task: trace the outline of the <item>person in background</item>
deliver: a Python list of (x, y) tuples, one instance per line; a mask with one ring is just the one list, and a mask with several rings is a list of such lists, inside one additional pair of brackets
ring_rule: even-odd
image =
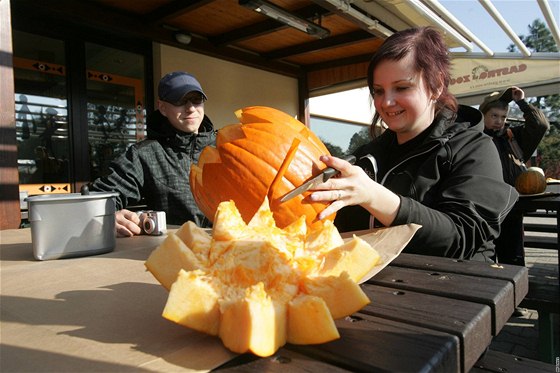
[[(484, 114), (484, 133), (491, 136), (500, 156), (504, 181), (510, 185), (515, 187), (515, 179), (526, 169), (525, 162), (528, 161), (549, 128), (549, 123), (542, 111), (525, 101), (525, 92), (520, 88), (514, 86), (500, 92), (494, 92), (486, 96), (478, 109)], [(501, 226), (502, 234), (495, 240), (496, 262), (525, 266), (523, 216), (522, 212), (512, 210), (507, 216)], [(511, 100), (515, 102), (523, 113), (525, 122), (522, 126), (510, 127), (506, 121), (509, 110), (509, 104)]]
[(492, 241), (499, 235), (500, 224), (519, 196), (515, 189), (503, 182), (500, 171), (501, 167), (497, 151), (490, 138), (483, 134), (482, 114), (477, 109), (458, 105), (456, 99), (448, 90), (450, 79), (448, 49), (438, 31), (431, 27), (405, 29), (390, 36), (373, 56), (368, 69), (368, 83), (376, 112), (371, 129), (372, 134), (381, 118), (387, 128), (382, 134), (355, 151), (358, 166), (332, 156), (321, 156), (321, 162), (340, 171), (339, 176), (317, 186), (307, 198), (315, 202), (331, 202), (317, 217), (322, 219), (337, 211), (335, 224), (340, 231), (347, 231), (414, 223), (422, 226), (405, 248), (404, 252), (492, 262), (491, 258), (494, 253)]
[(142, 233), (138, 213), (125, 209), (144, 200), (149, 210), (165, 211), (167, 224), (179, 225), (191, 220), (201, 227), (210, 227), (211, 223), (198, 208), (190, 190), (189, 179), (191, 164), (197, 163), (202, 149), (209, 145), (215, 145), (216, 135), (213, 124), (204, 112), (204, 102), (208, 99), (196, 78), (185, 72), (177, 71), (166, 74), (158, 84), (158, 109), (147, 117), (147, 139), (129, 147), (126, 152), (112, 162), (110, 166), (110, 172), (107, 176), (96, 179), (90, 186), (90, 191), (118, 192), (116, 220), (117, 235), (122, 236), (131, 236)]

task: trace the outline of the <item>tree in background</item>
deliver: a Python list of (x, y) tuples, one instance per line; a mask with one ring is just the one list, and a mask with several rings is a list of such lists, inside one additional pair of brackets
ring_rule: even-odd
[[(528, 98), (527, 101), (539, 108), (547, 115), (551, 125), (550, 129), (541, 142), (537, 150), (538, 154), (536, 161), (538, 166), (545, 170), (545, 176), (560, 179), (560, 94), (553, 94), (553, 95), (534, 97), (536, 98)], [(519, 37), (531, 52), (558, 52), (558, 47), (550, 31), (541, 20), (535, 19), (532, 24), (528, 25), (529, 35), (519, 35)], [(510, 111), (512, 117), (522, 118), (522, 114), (519, 109)], [(508, 51), (513, 52), (519, 51), (513, 43), (508, 47)]]
[(343, 150), (340, 146), (335, 145), (321, 138), (321, 140), (329, 151), (329, 153), (333, 156), (339, 157), (339, 158), (344, 156), (345, 154)]
[(369, 131), (370, 126), (368, 126), (363, 128), (358, 132), (357, 132), (351, 137), (348, 148), (348, 154), (353, 154), (359, 147), (368, 143), (371, 141), (371, 137)]

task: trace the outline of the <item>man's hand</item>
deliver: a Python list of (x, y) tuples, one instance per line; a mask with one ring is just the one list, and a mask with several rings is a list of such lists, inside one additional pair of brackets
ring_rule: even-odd
[(518, 101), (523, 100), (525, 96), (524, 92), (521, 88), (514, 86), (512, 86), (512, 97), (513, 101), (517, 102)]
[(116, 221), (116, 229), (118, 237), (129, 237), (143, 233), (140, 226), (140, 219), (136, 213), (126, 209), (122, 209), (115, 213)]

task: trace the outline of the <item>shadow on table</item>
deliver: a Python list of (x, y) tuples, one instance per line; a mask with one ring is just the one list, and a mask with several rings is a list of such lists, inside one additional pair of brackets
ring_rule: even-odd
[(32, 249), (30, 245), (25, 243), (19, 244), (7, 244), (2, 247), (2, 258), (1, 258), (3, 262), (14, 261), (12, 262), (19, 261), (36, 261), (34, 258)]
[(56, 372), (91, 372), (95, 371), (100, 372), (151, 372), (152, 370), (143, 369), (139, 367), (129, 366), (121, 364), (108, 363), (93, 359), (80, 358), (63, 354), (18, 347), (2, 344), (2, 355), (5, 357), (0, 365), (3, 372), (42, 371), (45, 365), (49, 366), (49, 371)]
[[(102, 255), (107, 258), (120, 258), (138, 260), (146, 260), (151, 252), (161, 243), (161, 238), (153, 236), (149, 238), (136, 236), (136, 237), (117, 238), (117, 243), (120, 240), (127, 240), (127, 247), (107, 253), (94, 254), (78, 257), (55, 259), (51, 260), (58, 260), (71, 261), (89, 257), (94, 257)], [(2, 262), (6, 263), (11, 262), (43, 262), (34, 258), (33, 250), (31, 245), (27, 243), (18, 243), (14, 244), (4, 244), (2, 247), (1, 256)], [(138, 249), (135, 247), (135, 243), (140, 241), (145, 242), (147, 239), (151, 239), (149, 246)]]
[[(15, 347), (9, 347), (12, 353), (8, 354), (4, 344), (2, 348), (2, 371), (10, 370), (7, 367), (14, 367), (18, 371), (36, 370), (42, 366), (40, 358), (48, 359), (49, 364), (55, 359), (54, 366), (47, 365), (51, 371), (72, 371), (80, 369), (102, 371), (120, 371), (131, 367), (101, 363), (79, 357), (71, 351), (68, 356), (60, 354), (60, 349), (70, 343), (73, 351), (79, 351), (86, 355), (90, 349), (94, 351), (95, 347), (83, 340), (90, 340), (116, 346), (114, 354), (124, 353), (131, 354), (130, 349), (139, 351), (150, 356), (144, 358), (155, 359), (159, 357), (173, 364), (177, 364), (175, 352), (184, 348), (190, 344), (215, 344), (223, 350), (219, 339), (210, 337), (170, 322), (161, 316), (168, 294), (162, 286), (153, 284), (125, 282), (95, 289), (63, 292), (56, 295), (55, 300), (3, 295), (0, 300), (1, 306), (0, 321), (5, 325), (15, 329), (10, 333), (11, 342), (3, 338), (3, 343), (22, 345), (29, 343), (24, 338), (39, 336), (39, 340), (33, 342), (40, 346), (51, 343), (59, 350), (51, 354), (46, 352)], [(189, 362), (185, 359), (179, 359), (179, 366), (195, 369), (204, 369), (209, 367), (195, 366), (201, 362)], [(71, 336), (79, 339), (65, 339), (59, 336)], [(34, 327), (34, 332), (29, 328), (25, 329), (22, 325)], [(44, 326), (45, 334), (38, 326)]]

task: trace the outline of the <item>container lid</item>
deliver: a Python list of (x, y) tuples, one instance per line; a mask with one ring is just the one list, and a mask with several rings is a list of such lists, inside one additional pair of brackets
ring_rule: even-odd
[(30, 202), (40, 202), (63, 201), (76, 201), (76, 202), (89, 200), (96, 199), (100, 199), (116, 197), (119, 195), (117, 192), (91, 192), (85, 195), (80, 193), (70, 193), (46, 195), (38, 195), (30, 197), (25, 198), (25, 201)]

